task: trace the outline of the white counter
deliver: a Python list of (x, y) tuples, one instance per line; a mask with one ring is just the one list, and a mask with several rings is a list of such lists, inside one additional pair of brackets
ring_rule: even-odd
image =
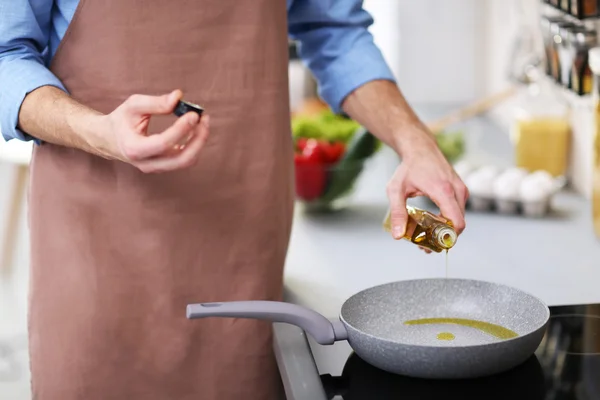
[[(380, 226), (387, 209), (385, 186), (397, 163), (391, 152), (383, 152), (375, 159), (362, 177), (354, 204), (344, 213), (310, 217), (297, 210), (285, 273), (286, 300), (312, 308), (330, 318), (336, 318), (344, 301), (353, 294), (365, 288), (391, 281), (446, 276), (445, 254), (427, 255), (406, 241), (395, 242)], [(448, 276), (484, 280), (507, 284), (527, 291), (539, 297), (550, 305), (600, 303), (600, 241), (594, 236), (589, 202), (576, 195), (565, 193), (556, 198), (554, 203), (555, 215), (539, 220), (490, 214), (467, 213), (467, 228), (448, 256)], [(504, 133), (496, 131), (484, 121), (470, 122), (469, 148), (477, 153), (472, 158), (490, 159), (499, 164), (510, 163), (510, 145)], [(333, 345), (334, 350), (310, 342), (320, 370), (330, 371), (340, 364), (336, 357), (347, 357), (350, 351), (346, 342)]]

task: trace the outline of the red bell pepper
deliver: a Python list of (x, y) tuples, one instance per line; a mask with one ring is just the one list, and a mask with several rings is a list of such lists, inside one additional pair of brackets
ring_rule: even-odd
[(338, 162), (342, 157), (345, 151), (345, 145), (341, 142), (335, 142), (331, 143), (327, 142), (323, 142), (320, 144), (325, 156), (326, 162), (330, 164), (334, 164)]
[(325, 191), (327, 183), (328, 170), (341, 159), (345, 152), (345, 145), (341, 142), (330, 142), (323, 140), (300, 138), (296, 140), (295, 168), (296, 170), (296, 192), (298, 197), (305, 201), (312, 201), (318, 199)]
[(301, 153), (303, 152), (309, 139), (301, 137), (296, 140), (296, 150), (300, 152)]
[(295, 165), (296, 193), (299, 198), (305, 201), (312, 201), (318, 199), (323, 193), (325, 189), (327, 181), (327, 174), (325, 162), (324, 153), (318, 141), (314, 139), (309, 139), (306, 143), (302, 152), (295, 154)]

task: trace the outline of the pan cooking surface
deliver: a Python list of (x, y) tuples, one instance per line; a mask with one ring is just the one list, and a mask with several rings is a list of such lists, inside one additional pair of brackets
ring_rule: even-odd
[[(340, 394), (344, 400), (379, 400), (392, 399), (396, 400), (463, 399), (541, 400), (546, 399), (575, 400), (600, 400), (600, 326), (600, 304), (583, 304), (582, 305), (556, 306), (550, 307), (551, 316), (544, 338), (535, 352), (526, 362), (511, 369), (485, 378), (453, 380), (425, 379), (415, 379), (402, 374), (386, 372), (361, 359), (356, 353), (348, 352), (349, 358), (342, 357), (336, 358), (334, 348), (328, 350), (323, 359), (336, 360), (332, 363), (318, 364), (322, 376), (324, 387), (328, 393)], [(442, 353), (434, 349), (435, 354)]]
[(375, 287), (356, 294), (345, 303), (341, 312), (342, 319), (349, 325), (362, 332), (382, 339), (410, 345), (438, 346), (442, 347), (483, 345), (507, 340), (533, 332), (545, 323), (548, 317), (548, 309), (535, 297), (510, 287), (486, 282), (456, 279), (423, 279), (419, 280), (396, 282)]

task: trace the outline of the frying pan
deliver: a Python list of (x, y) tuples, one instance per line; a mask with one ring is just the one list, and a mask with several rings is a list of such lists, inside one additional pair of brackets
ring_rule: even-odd
[[(364, 290), (347, 299), (342, 307), (339, 320), (329, 320), (315, 311), (290, 303), (267, 301), (249, 301), (191, 304), (187, 306), (187, 317), (191, 319), (213, 317), (252, 318), (293, 324), (303, 329), (321, 345), (330, 345), (337, 341), (347, 340), (354, 351), (361, 359), (382, 370), (411, 377), (439, 379), (459, 379), (483, 377), (506, 371), (522, 363), (531, 356), (542, 340), (550, 315), (548, 307), (539, 299), (518, 289), (490, 282), (472, 280), (435, 278), (392, 282)], [(467, 319), (491, 323), (514, 331), (518, 336), (506, 339), (501, 339), (478, 328), (445, 322), (406, 325), (406, 321), (431, 318)], [(453, 334), (454, 340), (438, 340), (439, 333)]]

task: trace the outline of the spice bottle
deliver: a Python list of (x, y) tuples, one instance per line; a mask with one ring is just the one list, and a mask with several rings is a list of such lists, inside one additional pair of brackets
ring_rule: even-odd
[[(455, 245), (457, 238), (457, 234), (452, 225), (451, 221), (424, 210), (407, 205), (408, 219), (405, 234), (403, 238), (417, 245), (428, 249), (438, 253), (444, 250), (448, 250)], [(388, 232), (392, 233), (391, 217), (389, 210), (383, 224), (384, 229)]]
[(555, 51), (554, 43), (553, 26), (552, 25), (564, 20), (560, 17), (542, 16), (540, 22), (545, 52), (545, 67), (546, 75), (550, 76), (554, 76), (552, 68), (553, 64), (557, 63), (556, 59), (558, 56)]
[(577, 18), (581, 19), (594, 17), (598, 16), (600, 8), (599, 7), (599, 0), (571, 0), (571, 4), (570, 6), (571, 10), (570, 13)]
[(577, 27), (576, 24), (562, 20), (561, 21), (555, 22), (551, 24), (552, 44), (552, 51), (551, 68), (552, 76), (557, 83), (563, 84), (561, 55), (561, 50), (563, 54), (565, 49), (564, 44), (565, 41), (562, 35), (564, 35), (566, 31)]
[(593, 158), (592, 201), (593, 222), (596, 235), (600, 238), (600, 46), (589, 50), (589, 64), (594, 75), (594, 88), (593, 92), (594, 106), (595, 130), (593, 149)]
[(585, 31), (585, 27), (579, 26), (566, 25), (559, 28), (560, 43), (558, 46), (558, 54), (560, 69), (560, 83), (566, 88), (572, 88), (572, 71), (576, 54), (576, 47), (572, 42), (575, 38), (575, 33)]
[(511, 138), (514, 146), (516, 166), (532, 172), (543, 170), (556, 177), (566, 175), (571, 140), (570, 109), (568, 103), (552, 89), (549, 82), (540, 80), (525, 87), (519, 95), (511, 134)]
[(593, 79), (593, 74), (590, 68), (588, 59), (589, 55), (589, 50), (597, 45), (597, 32), (594, 30), (576, 30), (571, 32), (568, 40), (569, 44), (572, 48), (573, 58), (573, 63), (571, 69), (571, 89), (579, 95), (586, 95), (592, 93)]

